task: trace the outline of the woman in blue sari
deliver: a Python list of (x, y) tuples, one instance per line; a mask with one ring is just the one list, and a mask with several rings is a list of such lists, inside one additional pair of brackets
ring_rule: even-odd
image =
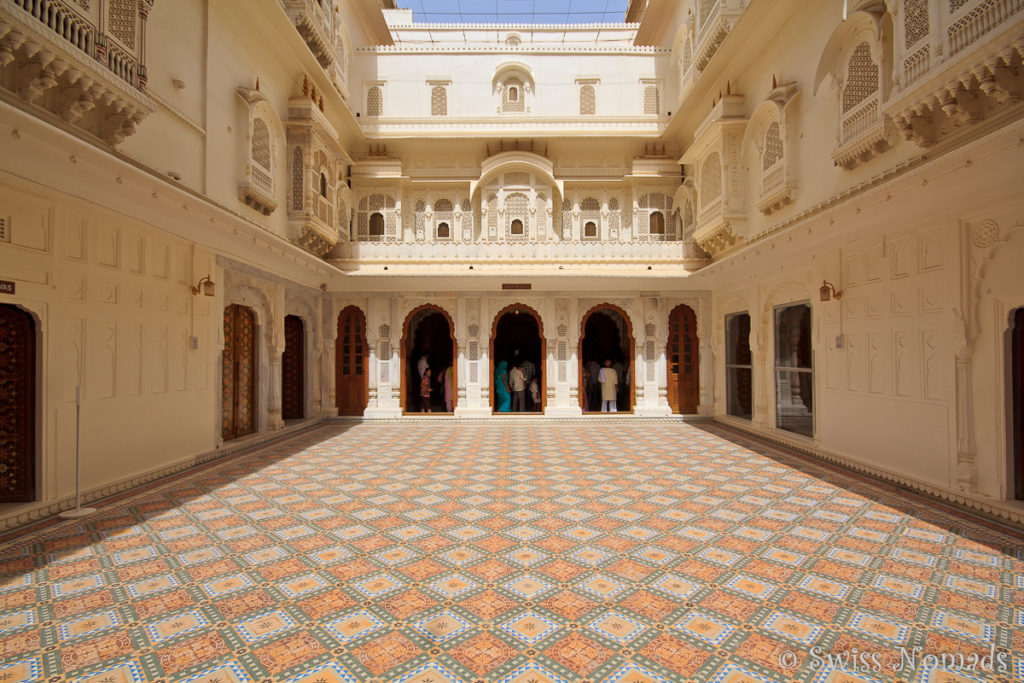
[(500, 361), (495, 370), (494, 382), (495, 402), (495, 412), (511, 412), (511, 395), (508, 384), (507, 361)]

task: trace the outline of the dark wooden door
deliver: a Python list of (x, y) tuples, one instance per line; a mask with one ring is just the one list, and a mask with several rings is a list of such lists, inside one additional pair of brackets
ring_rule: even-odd
[(1011, 338), (1012, 371), (1011, 369), (1013, 412), (1012, 428), (1015, 493), (1015, 499), (1024, 499), (1024, 308), (1016, 310)]
[(285, 347), (282, 360), (282, 419), (300, 419), (304, 417), (304, 387), (305, 359), (304, 326), (302, 321), (298, 316), (288, 315), (285, 319), (284, 331), (285, 335)]
[(255, 313), (249, 308), (235, 304), (225, 307), (224, 320), (224, 335), (225, 343), (222, 368), (222, 438), (232, 439), (255, 431), (255, 381), (257, 348)]
[(668, 398), (673, 414), (691, 414), (697, 412), (699, 400), (699, 377), (698, 344), (695, 312), (689, 307), (681, 304), (672, 311), (669, 321), (669, 334), (667, 350), (668, 372)]
[(361, 310), (355, 307), (348, 307), (339, 314), (336, 347), (336, 402), (339, 415), (363, 415), (367, 404), (367, 387), (365, 365), (366, 346), (365, 331), (366, 327), (365, 318)]
[(0, 304), (0, 471), (0, 502), (25, 502), (34, 500), (35, 440), (35, 326), (31, 315), (14, 306)]

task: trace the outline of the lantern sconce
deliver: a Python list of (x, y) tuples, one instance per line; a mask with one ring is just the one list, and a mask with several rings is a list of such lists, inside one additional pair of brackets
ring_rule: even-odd
[(821, 302), (827, 302), (834, 298), (839, 301), (842, 297), (842, 291), (836, 289), (834, 285), (827, 281), (823, 281), (823, 285), (819, 289), (820, 298)]
[(209, 274), (200, 280), (197, 285), (192, 287), (191, 289), (193, 296), (198, 295), (202, 291), (203, 295), (211, 297), (215, 295), (215, 283), (211, 280)]

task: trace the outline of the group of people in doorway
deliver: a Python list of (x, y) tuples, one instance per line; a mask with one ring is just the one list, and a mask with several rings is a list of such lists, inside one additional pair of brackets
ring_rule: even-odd
[(429, 354), (423, 353), (419, 358), (416, 366), (419, 379), (419, 393), (421, 412), (432, 412), (433, 394), (436, 386), (438, 391), (443, 393), (443, 398), (446, 412), (453, 412), (454, 404), (453, 396), (454, 384), (453, 367), (450, 365), (435, 378), (429, 363)]
[[(517, 349), (510, 361), (502, 360), (497, 363), (494, 376), (495, 412), (539, 412), (542, 408), (537, 364), (528, 359), (521, 358)], [(620, 362), (605, 358), (603, 366), (593, 359), (584, 363), (582, 401), (584, 412), (616, 412), (630, 409), (628, 404), (630, 377), (629, 369)], [(419, 384), (418, 394), (421, 412), (431, 412), (435, 391), (443, 393), (443, 401), (446, 412), (453, 412), (454, 375), (451, 364), (435, 376), (429, 362), (429, 354), (424, 353), (419, 356), (416, 367)]]
[(505, 412), (533, 412), (540, 411), (542, 406), (537, 365), (527, 358), (521, 358), (518, 350), (516, 350), (511, 361), (501, 360), (495, 367), (494, 387), (495, 395), (495, 411), (500, 413)]
[(630, 409), (628, 404), (630, 377), (629, 369), (620, 362), (614, 362), (610, 359), (605, 359), (602, 367), (596, 360), (592, 359), (584, 363), (582, 383), (583, 390), (582, 400), (584, 412), (616, 412)]

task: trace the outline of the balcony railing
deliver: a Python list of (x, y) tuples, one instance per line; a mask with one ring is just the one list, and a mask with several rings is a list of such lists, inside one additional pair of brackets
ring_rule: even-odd
[(557, 242), (515, 241), (511, 242), (471, 243), (435, 242), (431, 243), (383, 242), (363, 242), (339, 244), (335, 252), (338, 261), (365, 264), (378, 262), (393, 263), (443, 264), (447, 267), (459, 262), (474, 263), (516, 264), (525, 266), (545, 264), (570, 264), (576, 262), (619, 264), (679, 264), (684, 255), (683, 241), (645, 241), (615, 242), (609, 241)]
[(32, 23), (69, 48), (76, 50), (106, 66), (107, 70), (120, 80), (140, 90), (145, 90), (144, 68), (140, 64), (138, 57), (115, 46), (87, 19), (76, 12), (73, 6), (60, 0), (8, 0), (13, 6), (22, 10), (24, 17), (34, 19), (39, 23)]
[(1024, 0), (986, 0), (969, 11), (947, 29), (950, 51), (950, 56), (956, 55), (1024, 8)]

